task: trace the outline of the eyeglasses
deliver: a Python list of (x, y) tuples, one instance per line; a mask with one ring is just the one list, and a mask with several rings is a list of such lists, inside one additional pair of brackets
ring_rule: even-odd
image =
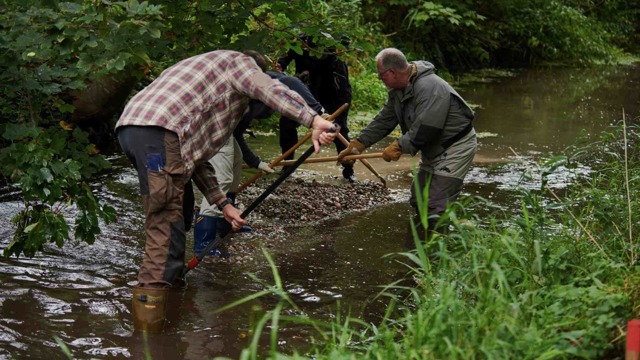
[(378, 73), (378, 78), (381, 79), (382, 79), (387, 72), (393, 69), (391, 68), (388, 69), (383, 71), (384, 72)]

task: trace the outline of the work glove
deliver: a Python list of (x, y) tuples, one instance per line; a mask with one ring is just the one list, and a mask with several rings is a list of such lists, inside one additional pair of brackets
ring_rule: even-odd
[(355, 162), (355, 160), (347, 160), (343, 161), (342, 159), (346, 156), (351, 155), (359, 155), (365, 151), (365, 145), (358, 140), (354, 138), (349, 144), (347, 148), (338, 154), (338, 162), (347, 165), (353, 165)]
[(388, 162), (393, 161), (398, 161), (402, 154), (402, 150), (397, 140), (396, 140), (388, 146), (383, 150), (382, 157), (384, 160)]
[(261, 160), (258, 166), (258, 169), (263, 171), (267, 173), (274, 173), (274, 170), (270, 167), (268, 166), (270, 165), (262, 161)]

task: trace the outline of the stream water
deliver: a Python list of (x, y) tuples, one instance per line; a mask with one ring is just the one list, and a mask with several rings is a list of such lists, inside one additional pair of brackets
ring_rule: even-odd
[[(143, 217), (137, 193), (137, 176), (121, 156), (115, 156), (113, 172), (94, 183), (98, 195), (117, 209), (118, 223), (103, 226), (103, 233), (93, 245), (67, 243), (62, 249), (51, 247), (34, 258), (0, 258), (0, 359), (50, 359), (67, 358), (57, 342), (62, 341), (76, 359), (142, 359), (148, 351), (156, 359), (204, 359), (222, 356), (237, 358), (250, 341), (250, 329), (264, 313), (276, 304), (276, 298), (264, 297), (220, 314), (215, 310), (275, 283), (267, 262), (249, 267), (227, 263), (205, 264), (188, 273), (189, 285), (183, 292), (173, 292), (164, 334), (146, 339), (134, 332), (130, 312), (131, 295), (130, 286), (134, 284), (144, 241), (142, 230)], [(507, 77), (487, 78), (457, 87), (466, 99), (477, 106), (476, 129), (481, 135), (479, 153), (465, 185), (465, 193), (483, 196), (506, 208), (510, 205), (507, 199), (518, 186), (539, 187), (537, 176), (522, 182), (522, 171), (528, 170), (535, 174), (537, 161), (544, 154), (559, 154), (582, 133), (596, 134), (622, 118), (623, 109), (629, 119), (640, 116), (640, 65), (584, 69), (531, 69)], [(387, 180), (388, 187), (397, 190), (399, 201), (346, 218), (298, 228), (292, 234), (287, 252), (274, 255), (283, 286), (303, 313), (315, 319), (331, 319), (341, 309), (350, 309), (351, 316), (374, 321), (385, 308), (384, 298), (376, 297), (383, 286), (401, 278), (406, 269), (387, 254), (405, 251), (404, 245), (409, 209), (403, 198), (411, 180), (411, 168), (417, 159), (404, 158), (392, 165), (378, 160), (370, 161)], [(10, 219), (20, 208), (20, 203), (12, 200), (13, 196), (2, 195), (0, 202), (0, 247), (5, 248), (11, 240), (13, 228)], [(279, 346), (284, 352), (304, 348), (308, 334), (305, 329), (286, 326), (280, 329)], [(260, 136), (251, 142), (259, 154), (276, 155), (277, 137)], [(331, 163), (305, 165), (306, 171), (335, 176), (338, 185), (339, 169)], [(573, 173), (560, 170), (551, 181), (551, 186), (562, 187), (571, 184)], [(377, 180), (366, 169), (357, 167), (359, 180)], [(334, 149), (325, 149), (322, 156), (334, 155)], [(370, 151), (380, 150), (386, 141)], [(586, 164), (581, 171), (590, 172)]]

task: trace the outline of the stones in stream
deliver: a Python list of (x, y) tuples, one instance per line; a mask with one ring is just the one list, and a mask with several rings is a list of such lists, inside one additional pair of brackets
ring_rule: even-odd
[[(284, 182), (251, 213), (248, 218), (249, 224), (252, 228), (252, 232), (244, 234), (234, 234), (231, 239), (224, 245), (223, 253), (227, 252), (231, 255), (227, 258), (209, 257), (208, 261), (227, 261), (233, 263), (243, 263), (253, 261), (256, 256), (260, 246), (276, 249), (286, 245), (286, 241), (291, 231), (300, 226), (317, 224), (323, 221), (344, 217), (349, 213), (369, 209), (393, 201), (390, 191), (380, 183), (366, 180), (353, 183), (331, 183), (319, 182), (314, 179), (308, 180), (300, 178), (293, 178)], [(271, 183), (262, 182), (250, 186), (238, 195), (237, 199), (241, 210), (247, 206), (262, 193)]]

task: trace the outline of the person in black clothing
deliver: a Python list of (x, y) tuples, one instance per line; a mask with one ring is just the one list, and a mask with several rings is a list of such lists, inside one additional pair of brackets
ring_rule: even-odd
[[(284, 71), (293, 60), (296, 70), (296, 76), (308, 72), (309, 80), (308, 84), (310, 92), (329, 114), (333, 113), (343, 104), (351, 102), (352, 92), (346, 63), (338, 58), (336, 54), (330, 50), (319, 57), (311, 54), (309, 50), (316, 46), (308, 36), (303, 35), (299, 38), (303, 41), (303, 53), (299, 54), (292, 50), (278, 59), (276, 67), (277, 71)], [(290, 120), (284, 121), (280, 121), (280, 144), (283, 153), (297, 143), (297, 123)], [(347, 108), (333, 121), (341, 127), (340, 132), (346, 140), (350, 141), (347, 121), (349, 108)], [(352, 164), (343, 164), (343, 176), (349, 182), (355, 182), (355, 176)], [(334, 142), (338, 153), (347, 148), (337, 137)], [(288, 159), (294, 159), (292, 154)]]
[[(243, 160), (248, 166), (263, 170), (264, 164), (257, 155), (252, 152), (244, 138), (243, 135), (253, 119), (263, 119), (269, 117), (273, 111), (261, 102), (252, 100), (250, 104), (250, 110), (242, 119), (235, 129), (233, 135), (239, 145), (242, 152)], [(266, 73), (272, 78), (279, 81), (303, 97), (309, 107), (316, 111), (319, 114), (323, 114), (324, 110), (321, 104), (316, 100), (307, 87), (300, 79), (277, 72), (267, 71)], [(296, 122), (281, 115), (280, 122), (280, 145), (284, 152), (297, 143), (297, 129)], [(293, 138), (293, 143), (287, 142), (283, 143), (283, 131), (285, 134), (284, 139), (290, 142)], [(295, 137), (291, 138), (292, 131)], [(282, 144), (288, 144), (287, 148)], [(293, 159), (292, 155), (289, 159)]]

